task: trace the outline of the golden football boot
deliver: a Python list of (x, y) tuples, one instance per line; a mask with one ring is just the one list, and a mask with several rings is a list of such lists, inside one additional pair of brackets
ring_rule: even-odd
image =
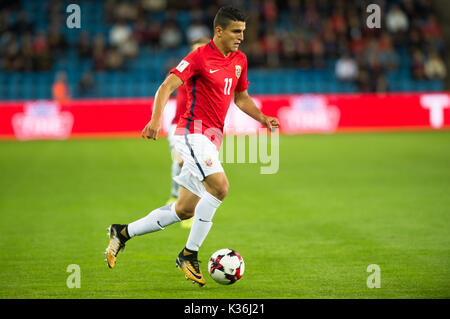
[(204, 286), (206, 282), (199, 268), (199, 262), (197, 258), (197, 252), (193, 251), (190, 251), (185, 248), (181, 251), (176, 260), (177, 267), (181, 269), (185, 274), (186, 279), (192, 280), (194, 284), (197, 283), (201, 286)]
[(119, 251), (125, 249), (125, 243), (129, 238), (126, 225), (113, 224), (108, 228), (109, 242), (108, 246), (105, 252), (106, 257), (105, 261), (107, 262), (109, 268), (114, 268), (116, 261), (117, 255)]

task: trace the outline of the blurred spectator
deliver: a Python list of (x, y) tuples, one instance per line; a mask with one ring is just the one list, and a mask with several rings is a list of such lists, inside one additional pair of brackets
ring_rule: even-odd
[(417, 11), (416, 7), (415, 2), (414, 0), (401, 0), (401, 5), (403, 10), (408, 17), (410, 19), (415, 16)]
[(105, 0), (103, 10), (104, 22), (108, 24), (116, 22), (115, 21), (115, 16), (116, 0)]
[(302, 34), (300, 34), (297, 40), (296, 45), (296, 50), (298, 58), (298, 66), (301, 68), (305, 69), (309, 69), (311, 66), (311, 58), (310, 49), (308, 44), (305, 38)]
[(280, 66), (280, 43), (278, 38), (273, 28), (271, 28), (262, 40), (262, 48), (265, 55), (266, 61), (266, 65), (269, 67), (273, 67), (275, 68)]
[(9, 31), (10, 31), (9, 21), (9, 17), (8, 10), (4, 9), (2, 10), (0, 10), (0, 34), (3, 34), (8, 32)]
[(366, 50), (363, 52), (364, 62), (364, 67), (368, 70), (371, 75), (371, 78), (377, 77), (383, 70), (383, 66), (381, 63), (378, 47), (378, 43), (376, 39), (374, 38), (373, 38), (369, 40)]
[(349, 55), (348, 53), (345, 53), (337, 60), (335, 68), (335, 74), (337, 78), (341, 81), (354, 81), (357, 79), (358, 75), (358, 66), (356, 60)]
[(379, 57), (375, 54), (373, 55), (369, 55), (367, 60), (366, 63), (366, 68), (369, 73), (370, 73), (371, 79), (372, 80), (376, 79), (377, 78), (382, 74), (384, 70), (383, 66), (380, 62)]
[(333, 30), (336, 34), (345, 34), (347, 30), (347, 25), (342, 8), (336, 8), (336, 9), (331, 17), (331, 22)]
[(107, 70), (121, 70), (124, 66), (124, 58), (117, 48), (111, 47), (113, 48), (108, 49), (106, 52), (104, 59), (105, 66)]
[(419, 50), (415, 50), (412, 55), (412, 59), (413, 59), (411, 67), (411, 71), (413, 78), (417, 80), (421, 80), (425, 79), (425, 69), (424, 58), (423, 53)]
[(199, 17), (195, 18), (192, 23), (186, 30), (186, 35), (188, 43), (192, 43), (196, 40), (203, 37), (207, 38), (211, 38), (210, 29), (205, 25), (204, 25)]
[(440, 38), (442, 35), (442, 31), (437, 21), (437, 17), (433, 14), (429, 14), (426, 20), (422, 23), (421, 28), (422, 33), (424, 36), (429, 35), (436, 38)]
[(416, 10), (416, 14), (423, 18), (429, 15), (430, 14), (434, 13), (433, 5), (433, 1), (435, 0), (415, 0), (414, 3), (415, 8)]
[[(76, 48), (79, 59), (92, 59), (94, 70), (122, 70), (128, 60), (138, 56), (142, 47), (147, 46), (152, 54), (167, 54), (164, 50), (178, 49), (197, 38), (212, 35), (211, 23), (219, 6), (231, 3), (246, 7), (249, 18), (241, 50), (247, 54), (249, 67), (317, 69), (326, 68), (333, 62), (336, 79), (343, 81), (353, 81), (362, 92), (385, 92), (390, 89), (385, 74), (405, 67), (410, 68), (413, 79), (444, 79), (448, 73), (442, 57), (446, 53), (442, 31), (431, 0), (416, 0), (376, 1), (382, 8), (384, 28), (369, 30), (365, 23), (367, 1), (351, 0), (280, 0), (216, 1), (190, 0), (183, 2), (171, 0), (104, 0), (102, 16), (106, 20), (97, 22), (111, 27), (106, 39), (104, 34), (91, 35), (83, 27), (76, 42), (70, 44), (61, 28), (65, 24), (64, 3), (59, 0), (48, 0), (45, 5), (47, 31), (36, 30), (37, 18), (21, 7), (21, 1), (0, 5), (0, 51), (1, 71), (48, 71), (52, 69), (54, 60), (65, 56), (71, 45)], [(93, 79), (92, 74), (86, 73), (78, 84), (78, 92), (82, 95), (89, 95), (88, 88)], [(190, 15), (190, 19), (184, 19), (186, 13)], [(187, 11), (182, 16), (180, 10)]]
[(81, 59), (85, 59), (93, 57), (92, 56), (92, 46), (90, 40), (90, 34), (86, 31), (81, 31), (79, 35), (76, 46), (77, 48), (78, 53), (78, 57)]
[(347, 47), (349, 48), (351, 53), (357, 55), (363, 53), (366, 48), (367, 44), (367, 40), (362, 34), (361, 30), (356, 28), (356, 25), (350, 29), (351, 33), (350, 36), (350, 40), (343, 36), (338, 37), (338, 44), (339, 50), (346, 49)]
[(91, 96), (95, 91), (96, 87), (93, 75), (93, 73), (89, 70), (85, 72), (82, 75), (78, 84), (78, 93), (80, 97)]
[(160, 12), (164, 10), (167, 6), (167, 0), (141, 0), (140, 3), (142, 8), (147, 11), (150, 12)]
[(48, 16), (48, 20), (52, 23), (56, 22), (61, 23), (62, 21), (62, 17), (61, 13), (65, 11), (65, 7), (63, 7), (63, 5), (62, 1), (54, 0), (49, 0), (45, 5)]
[(126, 42), (121, 45), (118, 49), (119, 49), (119, 53), (123, 55), (125, 59), (134, 59), (139, 53), (139, 44), (135, 36), (131, 35)]
[(260, 67), (265, 65), (265, 57), (259, 41), (252, 41), (254, 42), (247, 43), (246, 46), (246, 52), (248, 59), (248, 65), (253, 68), (256, 67)]
[(160, 37), (160, 44), (162, 48), (169, 49), (173, 49), (181, 45), (183, 39), (181, 31), (177, 24), (174, 20), (169, 20), (164, 24)]
[(336, 34), (333, 31), (329, 22), (327, 22), (324, 27), (323, 34), (323, 44), (325, 52), (325, 56), (328, 58), (333, 58), (337, 56), (338, 52), (338, 46)]
[(144, 18), (139, 18), (134, 28), (134, 35), (140, 46), (141, 45), (145, 45), (149, 44), (150, 40), (150, 33), (149, 26), (146, 19)]
[[(207, 6), (205, 15), (206, 14), (204, 22), (205, 21), (213, 21), (216, 14), (219, 8), (218, 4), (216, 3), (208, 3), (208, 8)], [(250, 9), (249, 11), (249, 15), (251, 13)], [(252, 19), (252, 24), (254, 23)], [(249, 25), (248, 25), (245, 27), (249, 27)]]
[(97, 48), (94, 48), (93, 53), (93, 69), (96, 71), (101, 71), (106, 69), (105, 58), (106, 52)]
[(105, 62), (106, 48), (105, 37), (100, 33), (96, 35), (95, 36), (93, 42), (92, 50), (93, 54), (94, 69), (97, 70), (104, 70), (106, 67)]
[(361, 92), (366, 93), (373, 92), (373, 88), (371, 84), (371, 79), (367, 70), (362, 69), (358, 74), (358, 78), (356, 83), (358, 88), (358, 91)]
[(115, 4), (114, 9), (114, 18), (116, 21), (131, 22), (132, 22), (136, 21), (138, 13), (137, 8), (135, 1), (119, 1), (121, 2)]
[(33, 46), (33, 50), (36, 55), (40, 54), (48, 48), (48, 40), (46, 34), (42, 31), (38, 31), (35, 37), (34, 36)]
[(301, 4), (300, 0), (288, 0), (287, 3), (287, 8), (286, 8), (288, 12), (289, 13), (293, 15), (299, 15), (301, 11)]
[(361, 27), (361, 23), (360, 19), (359, 14), (356, 10), (351, 10), (348, 16), (348, 34), (350, 41), (357, 40), (361, 39), (362, 35)]
[(48, 36), (48, 43), (49, 49), (52, 53), (60, 56), (62, 54), (68, 49), (68, 44), (67, 40), (63, 34), (59, 31), (59, 25), (55, 22), (50, 28)]
[(380, 93), (385, 93), (389, 91), (389, 87), (388, 82), (385, 76), (386, 75), (381, 75), (377, 77), (376, 81), (375, 92)]
[(22, 9), (18, 14), (16, 22), (8, 29), (18, 35), (21, 35), (27, 32), (32, 32), (34, 27), (34, 24), (30, 21), (28, 20), (26, 12)]
[(409, 26), (409, 21), (407, 16), (401, 9), (398, 5), (394, 4), (391, 8), (386, 15), (386, 26), (388, 31), (392, 33), (405, 32), (408, 30)]
[(424, 67), (424, 71), (427, 78), (430, 79), (442, 79), (446, 78), (447, 72), (445, 64), (436, 51), (432, 51), (431, 53), (430, 51), (428, 58), (425, 63)]
[(162, 26), (161, 22), (157, 21), (153, 22), (152, 22), (149, 27), (149, 41), (150, 45), (153, 50), (159, 50), (160, 36), (162, 32)]
[[(321, 23), (321, 19), (320, 14), (317, 9), (316, 7), (316, 3), (312, 1), (307, 1), (305, 4), (305, 12), (303, 18), (304, 21), (300, 20), (304, 27), (305, 27), (309, 30), (316, 32), (319, 30)], [(334, 22), (332, 22), (333, 31), (336, 32)]]
[(317, 35), (312, 39), (310, 44), (311, 48), (312, 58), (313, 67), (319, 69), (323, 68), (326, 66), (325, 59), (325, 51), (323, 43), (320, 37)]
[[(131, 15), (129, 16), (123, 14), (119, 15), (119, 19), (110, 30), (109, 36), (110, 38), (110, 43), (112, 47), (106, 51), (105, 62), (107, 70), (108, 69), (114, 70), (122, 68), (124, 64), (124, 60), (128, 58), (134, 58), (138, 55), (139, 51), (139, 44), (137, 40), (136, 36), (134, 36), (132, 28), (125, 22), (125, 19), (131, 19)], [(132, 10), (132, 7), (124, 6), (124, 12), (129, 12), (126, 10)]]
[(16, 42), (13, 42), (9, 43), (6, 49), (5, 55), (3, 59), (3, 70), (8, 71), (18, 71), (22, 68), (22, 63), (19, 52), (19, 47), (17, 43)]
[(416, 28), (412, 28), (414, 29), (411, 29), (408, 35), (408, 43), (407, 43), (409, 51), (412, 55), (412, 52), (416, 50), (420, 50), (424, 45), (424, 43), (420, 30)]
[(67, 83), (67, 75), (65, 71), (59, 71), (56, 75), (56, 77), (55, 81), (52, 86), (52, 96), (55, 101), (59, 102), (59, 104), (63, 106), (64, 105), (70, 100), (70, 94), (69, 89)]
[(296, 67), (296, 54), (295, 39), (294, 35), (290, 32), (284, 32), (281, 37), (281, 52), (282, 56), (283, 66), (290, 67)]
[(263, 17), (268, 24), (272, 24), (276, 22), (278, 18), (278, 10), (276, 2), (273, 0), (264, 0), (262, 5), (262, 9)]
[(23, 34), (21, 40), (21, 53), (23, 60), (23, 71), (30, 72), (34, 70), (34, 57), (32, 43), (32, 35), (30, 32), (26, 32), (28, 33)]
[(35, 37), (32, 45), (33, 51), (35, 58), (35, 66), (37, 71), (48, 71), (52, 69), (53, 59), (50, 53), (48, 40), (47, 36), (43, 31), (39, 31)]
[(114, 46), (119, 47), (126, 43), (132, 33), (132, 31), (131, 27), (126, 24), (124, 20), (120, 20), (115, 24), (113, 26), (110, 30), (109, 35), (109, 42)]
[(380, 63), (384, 70), (391, 71), (396, 70), (398, 66), (398, 62), (399, 58), (393, 46), (391, 37), (388, 33), (384, 32), (379, 39), (377, 48), (378, 52), (378, 56)]

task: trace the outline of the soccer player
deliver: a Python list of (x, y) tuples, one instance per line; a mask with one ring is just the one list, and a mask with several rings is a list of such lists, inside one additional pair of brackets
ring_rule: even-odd
[(214, 37), (209, 43), (188, 54), (162, 83), (155, 96), (153, 111), (151, 119), (142, 131), (142, 138), (157, 140), (160, 131), (163, 110), (172, 92), (185, 83), (188, 93), (188, 110), (179, 120), (175, 134), (175, 148), (184, 160), (181, 172), (175, 179), (180, 185), (179, 196), (177, 202), (156, 209), (146, 216), (127, 225), (114, 224), (109, 227), (110, 238), (106, 253), (109, 268), (115, 267), (117, 254), (129, 239), (133, 237), (161, 230), (170, 225), (195, 216), (186, 244), (176, 259), (176, 264), (184, 273), (187, 278), (203, 286), (205, 280), (200, 270), (197, 256), (199, 249), (211, 229), (213, 216), (228, 193), (229, 182), (219, 160), (219, 149), (221, 144), (225, 117), (234, 93), (234, 102), (244, 112), (269, 129), (277, 128), (280, 124), (276, 118), (264, 115), (257, 107), (248, 94), (247, 61), (245, 54), (237, 49), (243, 40), (246, 26), (246, 18), (240, 10), (227, 6), (219, 9), (214, 20)]
[[(186, 85), (184, 84), (177, 89), (176, 104), (176, 111), (170, 127), (168, 131), (168, 137), (169, 145), (171, 153), (172, 160), (171, 171), (172, 182), (171, 191), (171, 196), (166, 204), (170, 204), (175, 202), (177, 200), (179, 192), (179, 184), (173, 179), (181, 172), (181, 168), (183, 164), (183, 159), (178, 153), (175, 148), (175, 142), (174, 137), (177, 124), (181, 116), (186, 112), (187, 106), (187, 96)], [(205, 45), (209, 42), (209, 38), (202, 37), (192, 42), (190, 47), (191, 51), (194, 51), (201, 46)], [(182, 220), (181, 226), (185, 228), (191, 228), (193, 220), (191, 217), (190, 219)]]

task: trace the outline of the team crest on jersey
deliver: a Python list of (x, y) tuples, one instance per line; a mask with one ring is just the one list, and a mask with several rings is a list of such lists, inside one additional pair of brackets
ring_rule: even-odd
[(239, 78), (241, 74), (242, 69), (240, 65), (235, 65), (235, 73), (237, 78)]
[(204, 162), (207, 167), (211, 167), (213, 164), (213, 162), (211, 158), (207, 158), (209, 159), (204, 160)]

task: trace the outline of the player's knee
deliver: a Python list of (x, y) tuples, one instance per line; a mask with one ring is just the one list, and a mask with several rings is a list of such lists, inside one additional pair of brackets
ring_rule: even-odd
[(227, 195), (229, 190), (229, 186), (228, 182), (221, 188), (220, 193), (218, 198), (221, 200), (223, 200)]
[(212, 195), (221, 201), (227, 196), (229, 189), (229, 185), (228, 181), (225, 182), (212, 188)]
[(194, 216), (195, 208), (196, 207), (185, 206), (187, 205), (179, 204), (177, 201), (175, 208), (175, 210), (179, 218), (182, 220), (188, 219)]
[(206, 180), (203, 183), (206, 189), (206, 191), (221, 201), (227, 196), (229, 188), (229, 183), (227, 177), (223, 174), (215, 174), (208, 176)]

